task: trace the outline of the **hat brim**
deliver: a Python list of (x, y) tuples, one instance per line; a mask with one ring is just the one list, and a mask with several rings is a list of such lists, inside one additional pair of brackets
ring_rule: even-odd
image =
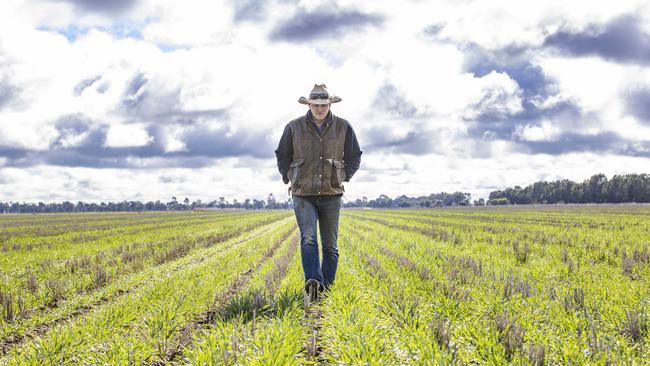
[(308, 99), (303, 96), (299, 98), (298, 102), (302, 104), (308, 105), (311, 104), (320, 105), (324, 105), (332, 103), (337, 103), (341, 101), (342, 100), (340, 97), (336, 96), (332, 96), (328, 99)]

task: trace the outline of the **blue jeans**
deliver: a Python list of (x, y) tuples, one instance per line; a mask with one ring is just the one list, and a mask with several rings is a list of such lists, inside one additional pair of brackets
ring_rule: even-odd
[[(293, 206), (301, 236), (301, 252), (302, 264), (306, 281), (311, 278), (315, 279), (326, 288), (333, 284), (335, 279), (339, 254), (337, 245), (339, 216), (341, 205), (341, 196), (297, 196), (293, 195)], [(321, 238), (323, 257), (322, 266), (319, 260), (319, 251), (317, 237), (317, 222)]]

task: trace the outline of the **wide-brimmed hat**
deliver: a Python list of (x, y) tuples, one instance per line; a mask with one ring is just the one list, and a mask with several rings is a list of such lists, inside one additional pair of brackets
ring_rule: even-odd
[(315, 104), (322, 105), (332, 103), (337, 103), (343, 100), (339, 97), (334, 95), (330, 95), (326, 88), (325, 84), (315, 84), (309, 95), (309, 100), (303, 96), (300, 97), (298, 101), (302, 104)]

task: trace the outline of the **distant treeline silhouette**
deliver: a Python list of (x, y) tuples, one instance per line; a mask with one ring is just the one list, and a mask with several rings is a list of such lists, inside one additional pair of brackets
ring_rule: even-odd
[[(604, 174), (597, 174), (581, 183), (577, 183), (566, 179), (550, 182), (537, 182), (523, 188), (519, 186), (491, 192), (487, 201), (483, 199), (472, 201), (469, 193), (460, 192), (450, 193), (443, 192), (427, 196), (411, 197), (403, 195), (393, 199), (383, 194), (370, 201), (365, 197), (352, 201), (344, 200), (344, 207), (369, 208), (423, 208), (457, 206), (471, 206), (521, 204), (591, 203), (622, 203), (631, 202), (646, 203), (650, 202), (650, 174), (615, 175), (610, 181)], [(68, 212), (107, 212), (130, 211), (134, 212), (151, 211), (185, 211), (207, 209), (242, 209), (249, 210), (272, 209), (288, 209), (292, 207), (291, 199), (284, 201), (277, 200), (272, 193), (265, 200), (251, 199), (227, 201), (224, 197), (207, 202), (199, 200), (191, 201), (188, 197), (179, 202), (175, 196), (168, 203), (159, 200), (146, 202), (134, 201), (87, 203), (80, 201), (76, 203), (68, 201), (57, 203), (39, 203), (0, 202), (0, 213), (45, 213)]]
[[(154, 201), (145, 202), (135, 201), (88, 203), (80, 201), (76, 203), (68, 201), (57, 203), (26, 203), (12, 202), (6, 203), (0, 202), (0, 213), (47, 213), (70, 212), (114, 212), (125, 211), (129, 212), (156, 211), (182, 211), (214, 209), (242, 209), (249, 210), (272, 209), (288, 209), (292, 207), (292, 200), (282, 201), (278, 200), (270, 193), (266, 200), (246, 199), (240, 202), (236, 198), (231, 202), (220, 196), (218, 200), (206, 202), (199, 200), (191, 202), (189, 198), (179, 201), (173, 196), (170, 202)], [(444, 192), (415, 198), (403, 196), (392, 199), (383, 194), (373, 200), (369, 200), (365, 197), (352, 201), (344, 201), (344, 207), (398, 208), (417, 207), (468, 206), (471, 198), (470, 194), (458, 192), (450, 194)]]
[(560, 180), (549, 182), (537, 182), (523, 188), (519, 186), (491, 192), (487, 204), (492, 205), (519, 204), (541, 204), (572, 203), (625, 203), (629, 202), (646, 203), (650, 202), (650, 174), (642, 174), (615, 175), (609, 181), (604, 174), (597, 174), (579, 184), (569, 180)]

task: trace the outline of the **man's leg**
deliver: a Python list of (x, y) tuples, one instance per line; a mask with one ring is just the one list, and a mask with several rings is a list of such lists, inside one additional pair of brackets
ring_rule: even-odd
[(320, 198), (319, 211), (319, 224), (321, 241), (323, 248), (323, 259), (322, 266), (323, 284), (326, 288), (333, 284), (335, 279), (339, 257), (337, 241), (338, 241), (338, 232), (339, 216), (341, 205), (341, 196), (325, 196)]
[(323, 276), (320, 268), (316, 226), (318, 218), (317, 213), (317, 209), (314, 203), (309, 199), (298, 196), (293, 196), (293, 203), (294, 211), (300, 231), (301, 241), (301, 256), (303, 269), (306, 281), (312, 278), (318, 280), (321, 284), (323, 281)]

